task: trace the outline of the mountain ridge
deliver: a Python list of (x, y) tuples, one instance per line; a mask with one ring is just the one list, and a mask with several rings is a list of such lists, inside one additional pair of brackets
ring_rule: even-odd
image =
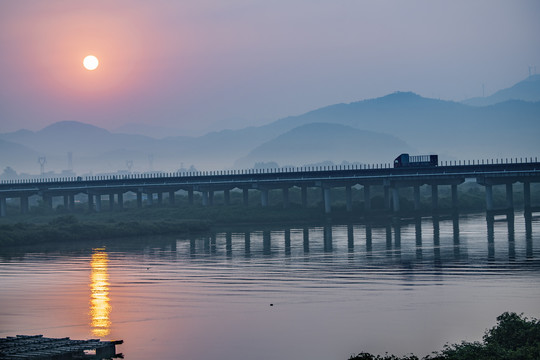
[[(381, 134), (399, 139), (419, 153), (438, 153), (441, 158), (454, 159), (497, 157), (531, 156), (540, 153), (540, 143), (537, 139), (540, 135), (540, 103), (520, 100), (509, 100), (485, 106), (476, 106), (445, 100), (426, 98), (412, 92), (395, 92), (382, 97), (326, 106), (298, 115), (286, 117), (262, 126), (252, 126), (235, 130), (226, 129), (212, 132), (197, 137), (183, 136), (173, 136), (157, 139), (148, 136), (116, 133), (76, 121), (55, 123), (38, 131), (21, 130), (0, 135), (0, 139), (21, 145), (32, 151), (47, 156), (47, 167), (61, 169), (65, 168), (67, 152), (72, 152), (77, 172), (115, 171), (125, 169), (128, 161), (134, 161), (133, 171), (147, 171), (155, 169), (174, 171), (183, 166), (195, 165), (198, 169), (225, 169), (237, 166), (252, 167), (245, 159), (255, 162), (270, 160), (266, 154), (258, 159), (256, 155), (263, 144), (272, 143), (281, 136), (303, 138), (302, 129), (308, 133), (309, 127), (301, 127), (308, 124), (325, 123), (329, 133), (339, 134), (343, 126), (347, 126), (360, 137), (365, 137), (358, 130)], [(310, 151), (317, 154), (325, 139), (323, 135), (316, 144), (305, 143), (305, 158), (296, 157), (296, 166), (315, 161), (307, 155)], [(332, 139), (327, 140), (335, 145), (327, 147), (328, 159), (338, 162), (346, 160), (343, 153), (337, 158), (339, 144)], [(0, 157), (0, 166), (11, 166), (16, 168), (19, 163), (14, 161), (8, 149)], [(355, 149), (355, 139), (341, 132), (343, 138), (348, 142), (351, 149)], [(36, 158), (26, 160), (24, 167), (37, 169)], [(370, 156), (374, 159), (382, 152), (373, 150)], [(289, 141), (289, 146), (293, 147), (295, 143)]]
[(487, 97), (476, 97), (462, 101), (464, 104), (476, 106), (487, 106), (510, 100), (520, 100), (532, 102), (540, 101), (540, 75), (534, 74), (508, 88), (502, 89)]

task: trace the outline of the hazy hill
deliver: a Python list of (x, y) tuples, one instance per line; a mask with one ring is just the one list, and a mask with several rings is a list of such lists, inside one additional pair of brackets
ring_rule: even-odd
[[(113, 134), (104, 129), (91, 125), (73, 121), (66, 121), (53, 124), (37, 132), (25, 131), (19, 131), (0, 135), (1, 139), (20, 144), (47, 158), (46, 170), (53, 170), (57, 171), (67, 169), (68, 163), (67, 153), (72, 151), (74, 165), (80, 165), (74, 169), (80, 172), (96, 171), (100, 169), (107, 171), (125, 169), (126, 158), (118, 159), (113, 156), (105, 156), (105, 154), (121, 150), (126, 150), (144, 154), (148, 150), (158, 147), (156, 140), (139, 135), (133, 135)], [(20, 163), (12, 160), (8, 165), (13, 167), (17, 170), (37, 172), (34, 164), (30, 169), (22, 167)], [(31, 163), (37, 163), (37, 158), (33, 158)]]
[(510, 100), (520, 100), (534, 102), (540, 101), (540, 75), (533, 75), (509, 88), (503, 89), (498, 91), (492, 95), (487, 97), (477, 97), (465, 100), (463, 103), (468, 105), (481, 106), (493, 105), (494, 104)]
[[(174, 171), (182, 167), (193, 165), (201, 169), (218, 168), (230, 168), (235, 160), (249, 152), (252, 148), (273, 137), (271, 132), (263, 132), (256, 128), (248, 128), (234, 131), (230, 130), (209, 133), (200, 137), (171, 137), (160, 139), (139, 135), (112, 133), (104, 129), (91, 125), (73, 121), (64, 121), (50, 125), (37, 132), (22, 130), (10, 133), (0, 134), (0, 138), (13, 145), (18, 145), (31, 151), (4, 151), (5, 156), (0, 166), (10, 166), (19, 171), (39, 173), (38, 156), (47, 156), (46, 171), (52, 170), (57, 171), (68, 169), (68, 152), (72, 152), (74, 169), (77, 173), (98, 172), (110, 172), (120, 170), (127, 170), (127, 161), (133, 161), (133, 171), (146, 171), (155, 170)], [(6, 156), (16, 152), (19, 156)]]
[[(410, 92), (398, 92), (379, 98), (324, 107), (301, 115), (284, 118), (263, 126), (213, 132), (197, 137), (171, 137), (157, 139), (141, 135), (113, 133), (91, 125), (74, 122), (59, 122), (36, 132), (25, 130), (0, 135), (3, 145), (0, 168), (10, 166), (19, 171), (39, 173), (38, 156), (47, 156), (46, 171), (67, 169), (67, 153), (72, 151), (74, 171), (78, 173), (127, 170), (127, 161), (133, 161), (133, 171), (163, 170), (172, 171), (192, 165), (199, 169), (225, 169), (235, 166), (252, 167), (256, 161), (277, 161), (280, 165), (314, 163), (329, 160), (339, 163), (346, 161), (378, 162), (391, 160), (405, 148), (420, 154), (437, 153), (442, 160), (499, 157), (540, 156), (540, 102), (510, 100), (487, 106), (473, 106), (461, 103), (425, 98)], [(527, 87), (527, 81), (518, 84), (521, 91), (533, 97), (535, 87)], [(532, 77), (527, 80), (536, 84), (538, 77)]]
[(485, 107), (475, 107), (454, 102), (424, 98), (412, 93), (395, 93), (384, 97), (347, 104), (339, 104), (326, 107), (301, 115), (282, 119), (261, 128), (262, 131), (284, 132), (301, 125), (317, 122), (323, 122), (341, 124), (360, 129), (393, 135), (405, 141), (421, 153), (436, 153), (452, 158), (462, 158), (494, 156), (520, 156), (540, 154), (540, 143), (537, 139), (540, 133), (540, 102), (533, 103), (520, 101), (511, 101)]
[(19, 172), (23, 169), (33, 169), (35, 174), (39, 173), (40, 168), (37, 160), (40, 155), (41, 154), (23, 145), (0, 139), (0, 173), (2, 173), (6, 167), (10, 166)]
[(114, 133), (136, 135), (143, 135), (157, 139), (161, 139), (169, 137), (183, 136), (183, 132), (182, 129), (177, 129), (165, 127), (158, 126), (149, 124), (135, 123), (127, 123), (113, 130)]
[(380, 162), (389, 162), (399, 153), (412, 151), (412, 148), (403, 141), (395, 137), (389, 135), (356, 129), (345, 125), (322, 123), (312, 123), (297, 127), (255, 148), (246, 156), (238, 160), (234, 166), (241, 167), (252, 167), (255, 162), (267, 162), (274, 161), (281, 165), (293, 165), (298, 166), (325, 161), (331, 161), (339, 165), (342, 161), (367, 163)]

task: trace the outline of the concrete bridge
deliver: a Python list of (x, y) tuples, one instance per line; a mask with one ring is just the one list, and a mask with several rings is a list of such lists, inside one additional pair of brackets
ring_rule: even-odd
[[(508, 159), (441, 162), (439, 166), (414, 168), (410, 167), (394, 168), (389, 164), (311, 167), (270, 169), (257, 169), (126, 175), (116, 176), (98, 176), (42, 179), (36, 180), (0, 180), (0, 216), (6, 216), (6, 199), (19, 199), (21, 212), (28, 213), (30, 196), (40, 196), (45, 204), (52, 207), (54, 197), (62, 197), (65, 208), (74, 209), (75, 195), (84, 194), (91, 210), (102, 211), (102, 198), (107, 196), (110, 208), (123, 208), (125, 193), (135, 194), (138, 208), (143, 206), (143, 194), (147, 194), (147, 202), (152, 204), (156, 193), (158, 203), (163, 203), (163, 194), (168, 194), (168, 201), (174, 205), (176, 191), (186, 190), (190, 204), (194, 201), (194, 192), (201, 193), (203, 206), (212, 206), (215, 192), (223, 192), (225, 205), (230, 204), (230, 190), (243, 191), (243, 204), (248, 205), (248, 191), (253, 190), (260, 192), (261, 206), (268, 206), (270, 190), (281, 189), (285, 208), (289, 203), (289, 189), (296, 187), (301, 190), (301, 201), (303, 206), (307, 205), (307, 188), (320, 188), (326, 214), (332, 212), (331, 188), (345, 188), (347, 210), (352, 210), (352, 187), (363, 187), (365, 212), (371, 211), (371, 194), (374, 187), (378, 186), (383, 188), (386, 209), (400, 214), (400, 189), (410, 187), (414, 189), (414, 209), (420, 210), (420, 186), (427, 185), (431, 187), (431, 202), (433, 212), (438, 210), (439, 186), (451, 186), (452, 210), (458, 211), (458, 186), (467, 180), (471, 180), (485, 187), (486, 207), (488, 216), (500, 213), (512, 213), (514, 208), (513, 184), (520, 183), (523, 188), (525, 214), (540, 210), (531, 204), (531, 183), (540, 183), (540, 164), (537, 158)], [(494, 208), (492, 187), (496, 185), (506, 185), (506, 207)]]

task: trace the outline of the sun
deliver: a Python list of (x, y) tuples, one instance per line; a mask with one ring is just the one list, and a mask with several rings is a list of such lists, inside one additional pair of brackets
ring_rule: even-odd
[(96, 56), (91, 55), (89, 55), (85, 57), (83, 61), (83, 66), (88, 70), (94, 70), (98, 67), (99, 63), (99, 61)]

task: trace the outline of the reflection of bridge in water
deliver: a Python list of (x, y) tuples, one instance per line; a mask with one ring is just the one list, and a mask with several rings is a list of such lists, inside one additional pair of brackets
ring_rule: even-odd
[[(319, 227), (298, 227), (275, 230), (236, 232), (219, 232), (208, 236), (191, 238), (188, 245), (181, 241), (177, 242), (175, 252), (183, 251), (191, 258), (220, 257), (231, 259), (235, 257), (242, 256), (248, 259), (259, 256), (270, 258), (278, 258), (296, 256), (330, 255), (344, 253), (366, 259), (393, 263), (430, 261), (436, 266), (441, 266), (446, 262), (466, 261), (470, 256), (481, 262), (492, 262), (504, 255), (509, 262), (514, 261), (520, 256), (527, 261), (534, 259), (532, 225), (538, 219), (525, 216), (519, 219), (520, 228), (516, 231), (514, 217), (509, 217), (507, 221), (493, 220), (493, 218), (483, 219), (473, 215), (477, 225), (482, 222), (486, 225), (481, 230), (485, 235), (485, 241), (471, 240), (460, 229), (460, 220), (458, 216), (442, 219), (436, 216), (431, 218), (417, 218), (411, 221), (394, 221), (383, 224), (330, 225)], [(519, 233), (519, 256), (516, 250), (516, 233)], [(471, 226), (469, 221), (465, 226)]]
[[(344, 188), (347, 211), (352, 211), (352, 188), (363, 188), (364, 210), (368, 214), (372, 209), (372, 192), (374, 188), (382, 189), (385, 209), (397, 214), (401, 212), (400, 189), (413, 188), (414, 210), (420, 211), (420, 186), (427, 185), (431, 187), (431, 209), (436, 213), (439, 209), (439, 186), (451, 186), (451, 211), (455, 213), (459, 211), (458, 185), (470, 179), (485, 187), (486, 207), (489, 216), (501, 213), (512, 213), (514, 209), (513, 185), (520, 182), (523, 187), (523, 202), (526, 215), (538, 211), (540, 207), (531, 205), (531, 183), (540, 183), (540, 162), (532, 159), (515, 159), (445, 163), (435, 167), (411, 168), (393, 168), (389, 164), (354, 166), (309, 167), (261, 170), (257, 169), (239, 170), (125, 175), (121, 176), (94, 176), (82, 178), (62, 178), (31, 180), (12, 180), (0, 182), (0, 216), (6, 216), (6, 199), (19, 199), (21, 212), (26, 213), (29, 207), (29, 196), (40, 196), (45, 204), (53, 208), (53, 198), (62, 196), (65, 209), (74, 209), (76, 195), (85, 194), (89, 209), (102, 211), (102, 197), (108, 197), (109, 208), (124, 208), (124, 194), (134, 194), (138, 208), (143, 206), (143, 194), (148, 205), (154, 204), (154, 194), (160, 204), (167, 198), (170, 204), (174, 204), (176, 191), (186, 191), (190, 205), (194, 203), (194, 192), (200, 193), (203, 205), (210, 206), (214, 204), (214, 194), (222, 191), (225, 205), (230, 203), (230, 190), (242, 191), (244, 205), (248, 205), (250, 191), (260, 191), (260, 202), (263, 207), (269, 204), (269, 190), (281, 190), (284, 207), (289, 205), (289, 190), (297, 187), (301, 192), (301, 205), (307, 206), (308, 188), (320, 188), (325, 212), (330, 213), (332, 208), (331, 189)], [(500, 208), (494, 207), (493, 186), (504, 185), (506, 192), (506, 205)]]

